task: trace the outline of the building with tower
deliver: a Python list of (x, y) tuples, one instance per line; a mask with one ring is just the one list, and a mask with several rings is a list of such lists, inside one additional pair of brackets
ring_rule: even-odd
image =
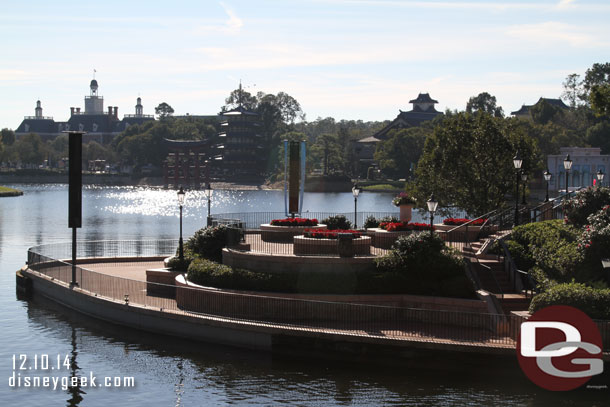
[(82, 131), (87, 133), (82, 140), (86, 142), (93, 140), (102, 143), (107, 143), (131, 125), (144, 123), (145, 121), (154, 120), (154, 115), (144, 115), (140, 96), (138, 97), (134, 115), (125, 115), (123, 119), (119, 119), (117, 106), (108, 106), (108, 110), (104, 111), (104, 98), (98, 94), (99, 85), (95, 78), (90, 83), (90, 94), (84, 98), (84, 111), (79, 107), (70, 107), (70, 118), (64, 122), (55, 122), (52, 117), (43, 117), (41, 102), (37, 100), (35, 111), (35, 116), (26, 116), (15, 132), (16, 137), (31, 133), (36, 133), (44, 140), (53, 139), (65, 131)]

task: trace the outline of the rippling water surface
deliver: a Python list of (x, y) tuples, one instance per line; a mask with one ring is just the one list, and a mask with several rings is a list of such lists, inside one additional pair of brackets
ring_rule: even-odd
[[(470, 406), (607, 405), (608, 394), (587, 390), (562, 395), (540, 391), (513, 372), (516, 365), (507, 367), (513, 373), (505, 374), (502, 368), (458, 366), (447, 364), (443, 367), (379, 366), (363, 363), (281, 356), (185, 341), (118, 327), (90, 319), (42, 300), (24, 301), (16, 298), (14, 272), (24, 264), (28, 246), (69, 240), (71, 235), (67, 225), (67, 185), (16, 185), (26, 193), (21, 197), (0, 199), (0, 317), (2, 333), (0, 337), (0, 406), (199, 406), (203, 405), (306, 406), (379, 406)], [(83, 194), (83, 228), (79, 230), (79, 239), (103, 239), (177, 238), (178, 213), (175, 192), (149, 188), (87, 187)], [(12, 356), (21, 354), (69, 357), (73, 371), (54, 371), (47, 374), (50, 378), (74, 374), (82, 376), (135, 377), (135, 388), (74, 388), (70, 390), (43, 388), (11, 388), (9, 380), (13, 374)], [(283, 211), (283, 194), (277, 191), (215, 191), (211, 212)], [(305, 208), (311, 211), (349, 212), (354, 209), (351, 193), (312, 194), (305, 196)], [(202, 227), (207, 213), (207, 202), (202, 192), (191, 192), (185, 206), (185, 236)], [(395, 211), (390, 202), (391, 195), (366, 193), (359, 198), (358, 209), (364, 211)], [(33, 374), (26, 370), (22, 375), (46, 375), (38, 369)]]

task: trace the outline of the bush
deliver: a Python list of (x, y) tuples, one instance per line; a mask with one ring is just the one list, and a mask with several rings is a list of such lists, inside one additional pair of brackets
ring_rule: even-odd
[(578, 249), (583, 255), (590, 258), (594, 261), (602, 262), (600, 260), (610, 257), (610, 206), (606, 205), (603, 209), (591, 215), (587, 219), (588, 223), (578, 241)]
[(336, 216), (331, 216), (321, 221), (321, 223), (326, 225), (329, 230), (341, 229), (344, 230), (352, 229), (353, 225), (347, 219), (344, 215), (334, 215)]
[(518, 267), (526, 272), (535, 265), (541, 268), (548, 278), (561, 282), (567, 282), (575, 278), (579, 281), (588, 281), (597, 271), (591, 270), (584, 258), (578, 250), (578, 241), (579, 231), (573, 227), (565, 224), (559, 219), (522, 225), (514, 228), (510, 239), (507, 243)]
[(400, 237), (394, 244), (390, 253), (376, 260), (377, 269), (380, 274), (388, 279), (393, 280), (395, 284), (406, 288), (406, 292), (410, 294), (474, 298), (474, 288), (471, 281), (465, 275), (465, 264), (463, 258), (447, 247), (437, 234), (422, 233)]
[(590, 317), (594, 319), (610, 319), (610, 289), (598, 289), (590, 287), (580, 283), (573, 282), (569, 283), (558, 284), (551, 287), (546, 291), (534, 297), (530, 305), (530, 312), (534, 312), (545, 307), (553, 305), (565, 305), (577, 308), (584, 312)]
[(193, 260), (192, 257), (187, 257), (186, 252), (185, 255), (183, 259), (181, 260), (178, 256), (178, 255), (175, 256), (170, 258), (168, 262), (168, 267), (170, 270), (177, 271), (182, 271), (186, 272), (192, 260)]
[(197, 231), (184, 245), (185, 249), (198, 256), (211, 260), (220, 262), (222, 259), (222, 249), (228, 245), (228, 228), (222, 225), (220, 226), (203, 228)]
[(271, 291), (272, 275), (265, 273), (256, 273), (240, 269), (234, 269), (228, 266), (206, 259), (195, 259), (189, 267), (187, 276), (188, 280), (196, 284), (220, 288), (238, 289), (245, 290), (267, 290)]
[(576, 226), (581, 227), (587, 224), (587, 218), (604, 207), (610, 204), (610, 188), (606, 187), (590, 187), (576, 193), (574, 197), (568, 200), (564, 201), (563, 206), (566, 222)]
[(373, 216), (372, 215), (367, 217), (363, 225), (365, 229), (372, 228), (376, 228), (378, 227), (380, 222)]

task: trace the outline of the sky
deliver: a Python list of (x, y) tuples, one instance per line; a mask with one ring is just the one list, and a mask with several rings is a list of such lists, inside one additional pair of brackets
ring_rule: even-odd
[(560, 98), (566, 76), (572, 73), (582, 74), (594, 64), (610, 61), (610, 2), (606, 0), (530, 0), (470, 1), (328, 0), (119, 1), (111, 0), (85, 1), (28, 1), (0, 0), (0, 127), (16, 129), (25, 115), (34, 115), (36, 100), (42, 100), (43, 114), (61, 122), (69, 118), (71, 106), (84, 108), (84, 96), (89, 94), (89, 84), (94, 74), (106, 106), (119, 106), (119, 116), (135, 113), (136, 97), (141, 96), (145, 114), (154, 114), (154, 107), (163, 101), (171, 105), (177, 114), (216, 114), (240, 80), (248, 92), (287, 93), (299, 101), (308, 121), (331, 116), (338, 120), (393, 120), (400, 110), (411, 110), (410, 100), (427, 91), (437, 101), (436, 110), (464, 109), (469, 98), (482, 92), (493, 94), (506, 113), (516, 110), (523, 104), (533, 104), (541, 97)]

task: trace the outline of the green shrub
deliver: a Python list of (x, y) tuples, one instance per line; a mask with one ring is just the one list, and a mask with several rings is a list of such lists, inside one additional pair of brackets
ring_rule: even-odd
[(554, 285), (544, 292), (534, 297), (530, 305), (530, 312), (534, 312), (545, 307), (553, 305), (568, 305), (579, 309), (584, 312), (590, 317), (594, 319), (610, 319), (610, 289), (598, 289), (587, 286), (581, 283), (572, 282)]
[(378, 227), (380, 222), (373, 216), (372, 215), (367, 217), (363, 225), (365, 229), (372, 228), (376, 228)]
[(222, 249), (227, 246), (228, 240), (228, 228), (222, 225), (220, 226), (203, 228), (197, 231), (185, 244), (185, 249), (191, 252), (195, 255), (218, 262), (222, 260)]
[(401, 237), (395, 242), (390, 253), (376, 259), (377, 270), (383, 277), (387, 274), (386, 278), (393, 281), (398, 286), (402, 287), (410, 294), (415, 294), (439, 296), (474, 298), (474, 288), (471, 281), (465, 276), (465, 264), (463, 258), (454, 251), (446, 247), (438, 234), (420, 233)]
[(581, 227), (587, 224), (587, 218), (591, 215), (600, 210), (605, 206), (610, 204), (610, 188), (606, 187), (590, 187), (576, 193), (574, 197), (564, 202), (563, 206), (566, 222), (576, 226)]
[(587, 223), (579, 239), (577, 247), (583, 255), (591, 258), (600, 263), (602, 259), (610, 258), (610, 206), (606, 205), (603, 209), (591, 215), (587, 219)]
[(328, 230), (348, 230), (354, 228), (350, 221), (343, 215), (334, 215), (336, 216), (331, 216), (321, 221), (321, 223), (326, 225)]
[(177, 271), (182, 271), (186, 272), (192, 260), (193, 260), (191, 256), (187, 257), (185, 252), (185, 257), (181, 260), (178, 256), (178, 255), (171, 257), (168, 262), (168, 267), (170, 270)]
[[(535, 260), (531, 255), (528, 249), (521, 244), (516, 241), (512, 240), (508, 240), (505, 242), (509, 252), (518, 269), (526, 271), (531, 269), (536, 264)], [(504, 254), (503, 252), (500, 254)]]
[(600, 278), (598, 267), (591, 268), (590, 262), (586, 260), (578, 250), (578, 244), (579, 230), (570, 225), (566, 225), (560, 220), (550, 220), (552, 221), (537, 222), (519, 226), (513, 229), (510, 240), (506, 241), (511, 254), (515, 259), (518, 268), (527, 271), (535, 265), (539, 267), (545, 274), (547, 278), (561, 282), (566, 282), (575, 279), (582, 282)]

